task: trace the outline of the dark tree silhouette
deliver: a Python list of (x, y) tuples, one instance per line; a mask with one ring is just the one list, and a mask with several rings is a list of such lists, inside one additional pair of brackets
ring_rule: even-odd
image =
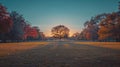
[(66, 27), (63, 25), (59, 25), (54, 27), (53, 27), (51, 31), (54, 38), (60, 38), (58, 39), (64, 38), (68, 38), (69, 34), (69, 32), (70, 30)]

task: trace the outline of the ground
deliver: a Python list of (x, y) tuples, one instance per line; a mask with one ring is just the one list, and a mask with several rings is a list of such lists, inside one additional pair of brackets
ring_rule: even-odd
[[(120, 43), (118, 42), (84, 42), (65, 41), (53, 41), (51, 42), (31, 42), (13, 43), (1, 43), (0, 46), (0, 67), (120, 67)], [(105, 46), (106, 45), (108, 46)]]

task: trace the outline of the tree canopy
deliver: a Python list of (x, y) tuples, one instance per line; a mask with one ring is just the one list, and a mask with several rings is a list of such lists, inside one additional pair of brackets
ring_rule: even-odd
[(64, 38), (68, 38), (69, 34), (69, 30), (70, 31), (66, 26), (62, 25), (58, 25), (58, 26), (53, 27), (51, 31), (52, 32), (52, 36), (55, 38), (61, 38), (59, 39)]
[(5, 33), (9, 32), (13, 24), (11, 17), (10, 17), (8, 12), (7, 11), (6, 7), (1, 4), (0, 5), (0, 33)]

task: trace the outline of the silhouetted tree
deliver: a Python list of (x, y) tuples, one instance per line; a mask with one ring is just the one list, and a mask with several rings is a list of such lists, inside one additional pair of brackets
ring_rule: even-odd
[(59, 25), (54, 27), (53, 27), (51, 31), (53, 36), (53, 37), (57, 38), (61, 38), (59, 39), (64, 38), (68, 38), (69, 34), (69, 30), (70, 31), (68, 28), (63, 25)]

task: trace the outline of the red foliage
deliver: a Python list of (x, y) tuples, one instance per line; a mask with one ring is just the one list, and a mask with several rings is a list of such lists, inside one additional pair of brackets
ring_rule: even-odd
[(0, 33), (5, 33), (9, 32), (13, 24), (12, 20), (7, 12), (6, 8), (0, 4)]
[(25, 31), (24, 35), (24, 39), (27, 39), (27, 37), (31, 37), (35, 39), (36, 38), (38, 37), (38, 33), (36, 29), (36, 28), (29, 26), (31, 25), (26, 25), (25, 29), (24, 27), (24, 33)]

